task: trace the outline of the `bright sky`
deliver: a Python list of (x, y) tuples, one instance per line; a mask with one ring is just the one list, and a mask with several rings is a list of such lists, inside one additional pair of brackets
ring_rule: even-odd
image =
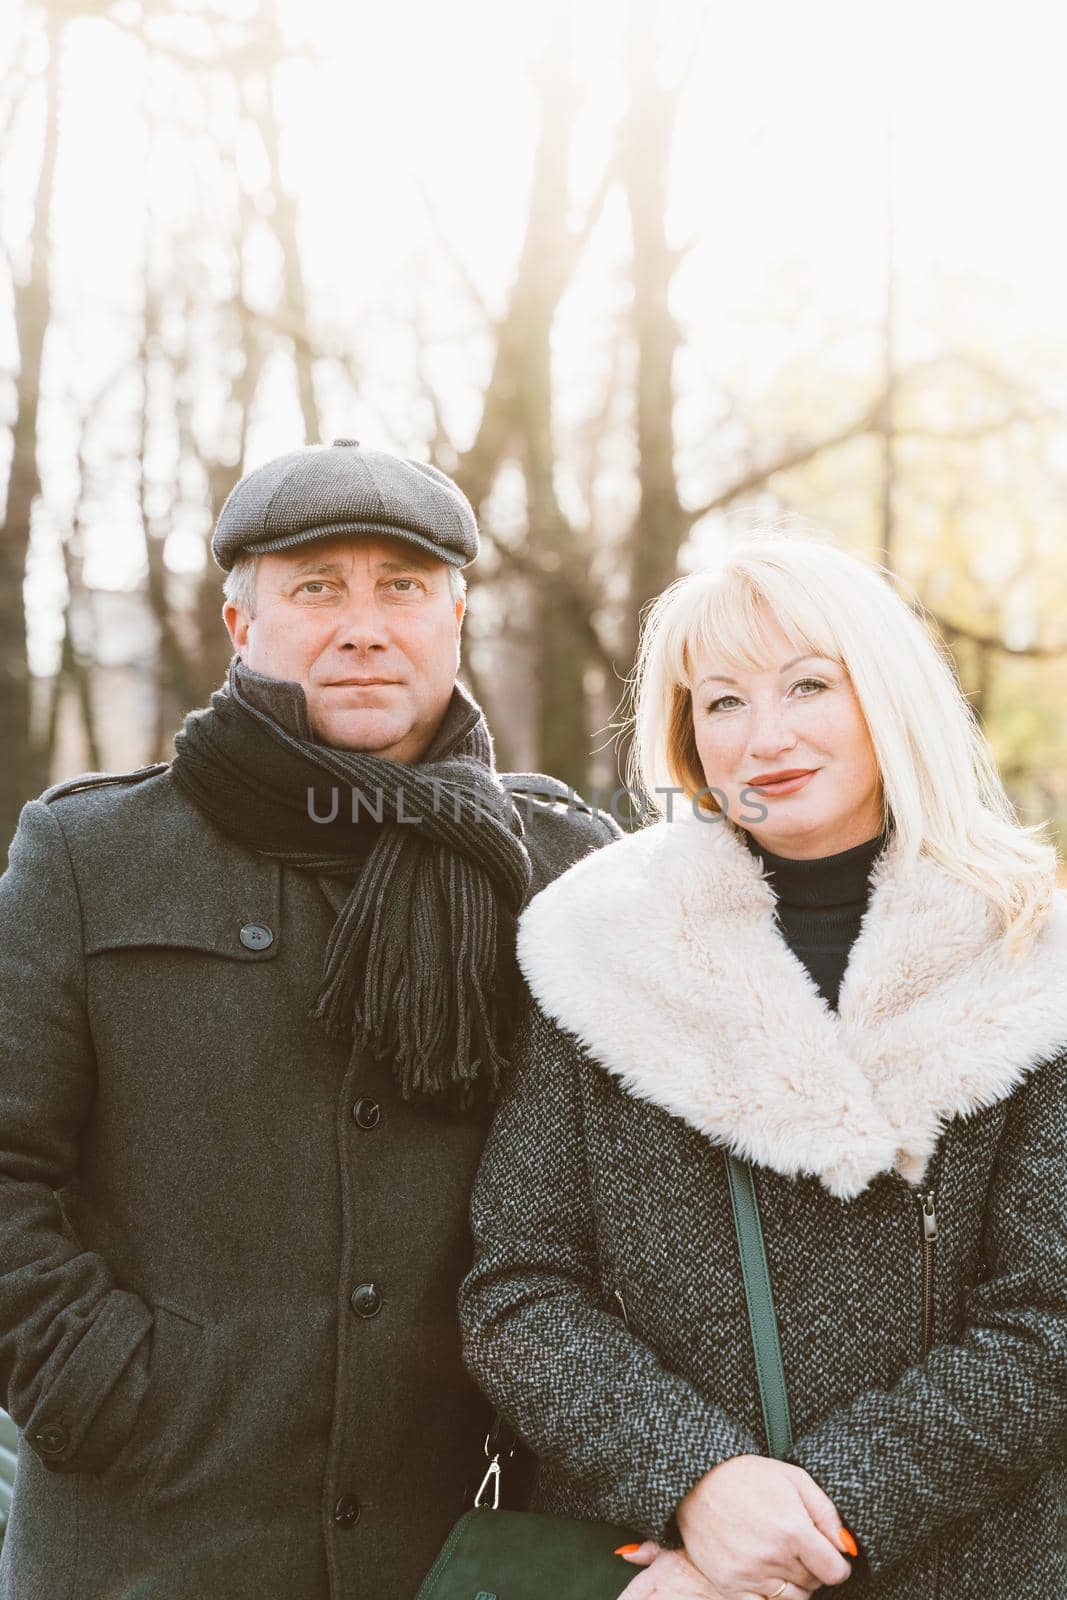
[[(827, 372), (868, 369), (885, 284), (886, 128), (892, 106), (902, 355), (973, 337), (1011, 358), (1028, 348), (1067, 350), (1067, 235), (1060, 201), (1067, 118), (1059, 8), (1029, 0), (1013, 4), (752, 0), (744, 5), (668, 0), (662, 68), (671, 77), (698, 42), (675, 145), (669, 224), (674, 241), (695, 243), (675, 282), (675, 308), (709, 377), (760, 392), (801, 350), (824, 351)], [(286, 125), (286, 175), (300, 201), (302, 239), (318, 322), (342, 346), (356, 347), (377, 388), (376, 411), (328, 418), (328, 427), (399, 447), (418, 442), (411, 410), (411, 323), (420, 287), (440, 342), (432, 358), (460, 444), (473, 430), (489, 350), (476, 312), (448, 272), (419, 194), (427, 191), (455, 250), (492, 308), (501, 308), (521, 237), (536, 110), (525, 71), (547, 28), (546, 8), (515, 0), (394, 0), (390, 6), (282, 0), (288, 27), (322, 59), (288, 68), (278, 88)], [(164, 218), (201, 215), (206, 196), (187, 132), (169, 136), (148, 175), (141, 100), (166, 117), (197, 117), (196, 104), (170, 100), (171, 69), (147, 81), (140, 47), (105, 23), (90, 19), (69, 30), (57, 208), (54, 292), (58, 324), (52, 337), (44, 457), (50, 503), (59, 518), (70, 498), (71, 404), (90, 406), (113, 370), (137, 347), (146, 204)], [(585, 102), (569, 207), (577, 217), (596, 182), (625, 93), (619, 62), (620, 0), (575, 0), (575, 71)], [(615, 302), (611, 266), (625, 255), (626, 211), (610, 205), (560, 317), (555, 348), (565, 413), (598, 361)], [(129, 441), (115, 439), (115, 477), (104, 473), (87, 577), (94, 583), (134, 583), (143, 561), (133, 493), (120, 468)], [(19, 249), (35, 172), (38, 134), (26, 118), (7, 164), (2, 232)], [(279, 379), (251, 437), (255, 460), (292, 446), (298, 419)], [(46, 610), (56, 574), (46, 515), (39, 526), (33, 591)], [(265, 245), (252, 274), (269, 303), (276, 263)], [(185, 566), (200, 547), (178, 527), (167, 560)], [(194, 267), (205, 283), (220, 271), (206, 231)], [(107, 403), (129, 417), (130, 393), (117, 390)], [(967, 293), (946, 290), (946, 279), (967, 280)], [(255, 177), (254, 155), (244, 154), (241, 170)]]

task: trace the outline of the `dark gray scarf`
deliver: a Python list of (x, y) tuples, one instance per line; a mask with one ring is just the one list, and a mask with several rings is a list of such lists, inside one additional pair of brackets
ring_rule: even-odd
[(424, 1096), (468, 1106), (480, 1081), (491, 1094), (500, 1081), (514, 996), (514, 921), (530, 886), (531, 868), (517, 814), (494, 774), (490, 735), (479, 706), (458, 686), (424, 761), (407, 766), (313, 740), (301, 686), (251, 673), (235, 655), (226, 682), (207, 708), (190, 713), (176, 739), (172, 773), (181, 790), (226, 834), (249, 849), (305, 870), (351, 881), (352, 887), (332, 929), (315, 1012), (332, 1034), (350, 1038), (353, 1050), (389, 1063), (405, 1097)]

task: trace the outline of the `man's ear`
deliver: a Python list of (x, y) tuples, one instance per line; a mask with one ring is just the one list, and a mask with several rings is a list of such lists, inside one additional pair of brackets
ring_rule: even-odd
[(457, 639), (461, 631), (466, 609), (466, 596), (462, 595), (455, 602), (455, 612)]
[(222, 608), (222, 617), (232, 642), (235, 652), (243, 657), (247, 644), (248, 631), (251, 618), (232, 601), (227, 601)]

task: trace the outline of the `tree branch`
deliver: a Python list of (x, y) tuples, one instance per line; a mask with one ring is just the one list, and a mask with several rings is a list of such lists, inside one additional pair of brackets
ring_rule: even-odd
[(832, 433), (785, 450), (773, 460), (750, 469), (726, 488), (699, 506), (684, 511), (687, 527), (691, 527), (704, 516), (715, 510), (723, 509), (734, 501), (765, 485), (776, 474), (805, 464), (824, 451), (835, 448), (871, 430), (877, 407), (871, 407), (850, 423)]
[(0, 154), (5, 154), (14, 128), (32, 80), (27, 67), (29, 29), (24, 26), (12, 62), (7, 74), (5, 100), (0, 127)]
[[(835, 448), (878, 427), (887, 397), (883, 390), (863, 412), (843, 427), (829, 434), (783, 450), (778, 456), (762, 465), (751, 468), (726, 488), (697, 507), (685, 512), (690, 527), (711, 511), (722, 509), (736, 500), (764, 486), (777, 474), (806, 464), (824, 451)], [(1020, 405), (998, 419), (966, 428), (946, 430), (928, 430), (918, 427), (895, 427), (896, 437), (926, 438), (936, 442), (965, 442), (995, 434), (1016, 421), (1034, 422), (1059, 417), (1053, 407), (1034, 408)], [(898, 394), (903, 384), (949, 366), (963, 365), (973, 373), (984, 377), (1017, 396), (1020, 392), (1012, 380), (993, 368), (971, 361), (969, 357), (950, 354), (919, 363), (896, 376)]]
[(617, 159), (613, 156), (606, 163), (597, 188), (591, 200), (584, 220), (580, 227), (570, 234), (568, 244), (570, 267), (572, 271), (580, 258), (602, 212), (608, 197), (619, 177)]
[(898, 425), (894, 430), (896, 438), (913, 439), (936, 443), (972, 442), (994, 435), (1017, 422), (1034, 423), (1047, 420), (1063, 420), (1061, 415), (1054, 407), (1045, 407), (1038, 409), (1019, 407), (993, 420), (968, 427), (945, 429), (926, 428), (919, 426)]
[(496, 326), (496, 320), (480, 288), (476, 282), (464, 258), (446, 230), (437, 208), (424, 182), (420, 179), (416, 183), (416, 189), (423, 203), (429, 222), (445, 256), (468, 296), (484, 317), (491, 330)]
[(117, 15), (101, 12), (101, 18), (119, 32), (136, 40), (141, 46), (182, 66), (199, 71), (221, 69), (238, 72), (247, 68), (249, 55), (247, 46), (234, 47), (224, 53), (202, 54), (173, 42), (158, 39), (146, 31), (145, 25)]
[(561, 608), (571, 613), (597, 662), (609, 672), (614, 670), (613, 658), (595, 623), (594, 610), (597, 602), (586, 586), (578, 581), (573, 573), (563, 573), (554, 560), (540, 557), (531, 550), (502, 543), (499, 539), (493, 539), (492, 548), (498, 555), (502, 564), (514, 573), (556, 596)]
[(709, 18), (709, 8), (703, 8), (699, 15), (695, 35), (678, 78), (670, 91), (674, 105), (675, 114), (689, 84), (700, 52)]
[(943, 633), (950, 638), (959, 640), (1018, 659), (1051, 660), (1067, 656), (1067, 641), (1058, 645), (1037, 645), (1021, 647), (1011, 646), (999, 637), (984, 635), (964, 625), (952, 622), (940, 613), (924, 605), (922, 613), (927, 620), (932, 620)]
[[(142, 19), (134, 21), (107, 9), (107, 3), (91, 6), (82, 1), (76, 8), (79, 13), (97, 15), (117, 30), (137, 40), (144, 48), (197, 71), (220, 70), (231, 73), (239, 80), (252, 73), (267, 70), (281, 62), (303, 61), (316, 66), (324, 64), (324, 56), (305, 45), (287, 49), (265, 63), (258, 31), (237, 19), (214, 12), (188, 12), (175, 10), (165, 5), (142, 6)], [(160, 38), (150, 31), (152, 23), (160, 20), (187, 22), (191, 20), (207, 23), (209, 28), (226, 29), (232, 34), (240, 31), (238, 43), (224, 46), (216, 33), (216, 49), (209, 53), (201, 53), (170, 40)]]
[(424, 308), (421, 294), (416, 290), (417, 298), (415, 317), (416, 328), (415, 341), (415, 373), (420, 391), (427, 399), (433, 421), (433, 432), (429, 442), (430, 460), (437, 463), (445, 451), (452, 459), (451, 466), (458, 458), (458, 450), (445, 422), (440, 398), (426, 371), (425, 355), (426, 351), (426, 341), (423, 336), (424, 322)]

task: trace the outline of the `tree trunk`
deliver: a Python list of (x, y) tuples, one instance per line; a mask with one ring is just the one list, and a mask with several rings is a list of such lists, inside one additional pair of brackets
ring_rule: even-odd
[(526, 482), (529, 549), (534, 560), (534, 633), (536, 644), (538, 763), (547, 771), (577, 788), (585, 784), (591, 755), (584, 680), (588, 657), (588, 629), (575, 606), (575, 596), (588, 594), (587, 563), (579, 540), (563, 512), (556, 493), (551, 356), (551, 336), (556, 310), (574, 265), (575, 239), (566, 228), (564, 208), (577, 96), (569, 76), (569, 23), (565, 7), (556, 6), (551, 40), (536, 70), (541, 113), (533, 164), (527, 227), (507, 312), (499, 328), (497, 349), (477, 437), (461, 458), (456, 476), (477, 510), (485, 499), (502, 462), (510, 456), (522, 461)]
[(51, 7), (47, 14), (48, 61), (45, 76), (42, 154), (37, 183), (27, 276), (14, 290), (14, 311), (19, 343), (19, 367), (13, 435), (13, 450), (0, 545), (0, 747), (4, 752), (4, 778), (0, 788), (0, 849), (5, 850), (14, 831), (21, 805), (44, 786), (46, 778), (42, 744), (35, 740), (31, 720), (31, 693), (23, 589), (29, 545), (32, 509), (41, 489), (37, 457), (37, 423), (43, 348), (51, 311), (49, 263), (51, 220), (58, 138), (58, 100), (63, 21)]
[(880, 532), (879, 561), (890, 573), (895, 572), (896, 408), (898, 379), (895, 342), (896, 328), (896, 259), (893, 136), (891, 127), (887, 135), (886, 166), (886, 242), (885, 291), (882, 338), (883, 374), (883, 398), (878, 413), (878, 431), (880, 436), (882, 465), (879, 512)]
[(314, 386), (313, 349), (308, 323), (306, 286), (299, 245), (297, 203), (284, 184), (281, 166), (281, 135), (275, 95), (274, 70), (283, 55), (275, 0), (263, 0), (261, 21), (266, 49), (263, 102), (259, 123), (270, 172), (273, 203), (273, 226), (283, 258), (284, 318), (286, 325), (291, 326), (298, 391), (307, 445), (320, 442), (320, 424)]
[(627, 8), (627, 49), (631, 102), (621, 133), (620, 170), (631, 216), (634, 290), (633, 325), (636, 344), (636, 418), (640, 504), (632, 534), (628, 642), (631, 660), (636, 647), (641, 609), (675, 578), (679, 553), (689, 527), (678, 497), (674, 460), (674, 399), (672, 377), (675, 354), (682, 340), (669, 307), (670, 286), (676, 262), (666, 238), (667, 193), (676, 96), (656, 80), (655, 10), (644, 0), (631, 0)]
[(68, 596), (64, 607), (60, 665), (52, 684), (44, 748), (44, 758), (49, 779), (57, 779), (64, 775), (55, 771), (55, 760), (64, 694), (73, 689), (79, 710), (85, 742), (85, 757), (88, 771), (104, 770), (92, 690), (92, 664), (95, 654), (95, 628), (91, 631), (83, 653), (79, 653), (75, 639), (75, 622), (80, 612), (84, 623), (89, 623), (91, 616), (83, 575), (83, 539), (87, 476), (86, 445), (88, 417), (82, 421), (78, 460), (78, 490), (70, 528), (60, 543)]
[(542, 769), (577, 788), (586, 786), (590, 754), (585, 688), (586, 640), (564, 598), (573, 585), (585, 591), (586, 562), (576, 535), (564, 515), (556, 494), (551, 355), (551, 335), (555, 314), (571, 269), (570, 239), (563, 220), (576, 104), (574, 90), (568, 75), (569, 30), (564, 11), (559, 12), (553, 41), (541, 65), (541, 127), (535, 159), (529, 222), (517, 297), (525, 348), (513, 378), (525, 448), (530, 544), (549, 570), (537, 596), (535, 635), (538, 642), (539, 758)]

